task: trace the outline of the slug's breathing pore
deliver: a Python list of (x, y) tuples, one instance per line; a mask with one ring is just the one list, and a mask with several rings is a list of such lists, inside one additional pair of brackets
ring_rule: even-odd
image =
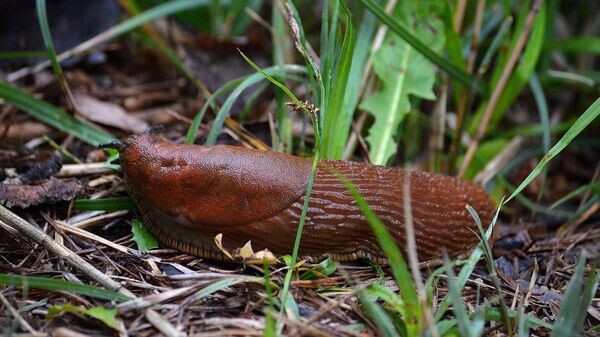
[[(226, 145), (208, 146), (172, 144), (155, 135), (142, 134), (133, 136), (119, 146), (122, 168), (130, 194), (140, 209), (145, 226), (165, 245), (192, 254), (211, 259), (229, 260), (224, 251), (235, 251), (250, 241), (255, 250), (267, 249), (277, 255), (291, 254), (311, 170), (311, 160), (275, 152), (262, 151)], [(420, 261), (438, 260), (446, 251), (451, 257), (466, 253), (479, 243), (477, 226), (465, 207), (467, 203), (477, 211), (485, 227), (491, 222), (495, 207), (488, 195), (474, 183), (457, 178), (421, 172), (408, 173), (404, 170), (348, 161), (322, 160), (318, 166), (310, 199), (300, 246), (300, 258), (315, 262), (327, 256), (340, 261), (370, 258), (385, 263), (385, 258), (367, 221), (353, 197), (333, 172), (338, 172), (354, 184), (372, 209), (383, 222), (402, 250), (406, 248), (403, 188), (405, 177), (410, 177), (410, 197), (417, 251)], [(222, 233), (222, 248), (215, 244), (215, 237)]]

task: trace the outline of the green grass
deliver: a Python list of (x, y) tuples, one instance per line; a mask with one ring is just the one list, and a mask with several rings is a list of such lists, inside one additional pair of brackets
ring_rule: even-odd
[(115, 137), (89, 124), (83, 122), (75, 118), (62, 109), (51, 104), (41, 99), (36, 98), (32, 95), (16, 87), (0, 81), (0, 97), (8, 102), (13, 104), (33, 117), (57, 129), (68, 133), (93, 146), (114, 141)]
[(130, 298), (117, 292), (89, 285), (68, 281), (43, 277), (26, 276), (7, 274), (0, 274), (0, 284), (7, 286), (14, 286), (26, 289), (42, 289), (52, 291), (62, 291), (110, 301), (125, 301), (130, 300)]
[(46, 0), (36, 0), (37, 17), (39, 22), (40, 29), (46, 50), (47, 57), (50, 59), (51, 65), (54, 73), (60, 86), (72, 106), (73, 102), (70, 101), (71, 97), (61, 66), (58, 61), (51, 34), (46, 11)]
[(587, 309), (591, 304), (600, 280), (600, 276), (593, 267), (585, 282), (584, 277), (584, 270), (586, 263), (586, 254), (583, 253), (578, 263), (574, 273), (564, 293), (558, 317), (555, 324), (551, 337), (568, 336), (579, 336), (578, 331), (585, 321), (587, 314)]
[(78, 199), (74, 201), (74, 207), (79, 210), (84, 211), (99, 210), (113, 212), (111, 211), (126, 210), (136, 210), (136, 205), (130, 197), (113, 197), (115, 198), (91, 199)]
[(326, 105), (320, 108), (324, 112), (322, 121), (323, 125), (323, 138), (320, 150), (325, 158), (341, 160), (350, 129), (350, 124), (352, 120), (352, 111), (345, 110), (349, 100), (353, 99), (352, 95), (348, 95), (347, 91), (354, 53), (356, 41), (356, 35), (350, 11), (342, 1), (339, 1), (340, 6), (345, 17), (345, 28), (342, 34), (343, 38), (339, 50), (339, 56), (334, 59), (336, 45), (341, 43), (336, 38), (335, 30), (337, 27), (337, 23), (334, 19), (331, 24), (328, 51), (325, 55), (325, 59), (322, 64), (328, 68), (323, 68), (326, 99)]
[(405, 314), (403, 318), (406, 325), (407, 334), (412, 335), (419, 333), (423, 325), (422, 307), (409, 270), (402, 254), (395, 241), (389, 232), (386, 227), (371, 209), (354, 184), (342, 175), (335, 173), (343, 183), (351, 194), (365, 216), (369, 224), (379, 243), (381, 248), (387, 259), (391, 269), (393, 277), (403, 299), (404, 306), (401, 311)]
[(505, 202), (508, 202), (518, 194), (541, 173), (543, 169), (550, 161), (570, 144), (576, 136), (580, 133), (600, 115), (600, 98), (598, 98), (572, 125), (563, 136), (544, 156), (538, 164), (510, 196)]

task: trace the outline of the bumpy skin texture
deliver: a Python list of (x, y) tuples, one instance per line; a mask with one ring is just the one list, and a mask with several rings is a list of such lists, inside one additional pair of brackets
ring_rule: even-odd
[[(144, 134), (130, 137), (120, 150), (122, 166), (130, 193), (141, 210), (145, 225), (166, 245), (188, 253), (214, 259), (226, 259), (214, 243), (214, 237), (222, 232), (224, 248), (230, 250), (241, 247), (250, 239), (254, 250), (268, 249), (277, 255), (291, 253), (301, 212), (310, 173), (311, 160), (282, 154), (221, 145), (211, 147), (171, 144), (156, 136)], [(404, 178), (409, 175), (411, 202), (418, 256), (422, 262), (440, 258), (445, 250), (451, 256), (467, 253), (479, 242), (476, 225), (465, 207), (468, 203), (477, 211), (484, 225), (490, 224), (495, 208), (488, 195), (473, 183), (456, 178), (420, 172), (412, 172), (355, 162), (322, 160), (319, 165), (312, 191), (300, 248), (301, 257), (315, 262), (326, 256), (343, 261), (369, 257), (385, 263), (383, 255), (367, 221), (351, 195), (332, 171), (339, 172), (355, 184), (372, 209), (386, 225), (400, 247), (406, 248), (404, 218), (403, 191)]]

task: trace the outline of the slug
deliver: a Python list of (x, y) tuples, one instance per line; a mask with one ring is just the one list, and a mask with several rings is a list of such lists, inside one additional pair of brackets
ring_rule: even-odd
[[(312, 160), (280, 153), (224, 145), (208, 146), (172, 144), (155, 135), (142, 134), (129, 137), (125, 142), (112, 145), (120, 151), (120, 161), (129, 193), (139, 208), (146, 228), (166, 246), (208, 259), (229, 260), (227, 251), (238, 250), (250, 241), (254, 249), (267, 250), (277, 255), (290, 254), (292, 251), (310, 174)], [(366, 219), (354, 199), (333, 171), (339, 172), (352, 182), (385, 225), (403, 251), (406, 247), (403, 198), (403, 180), (409, 176), (411, 204), (418, 258), (423, 262), (441, 258), (445, 252), (452, 256), (466, 254), (479, 243), (477, 226), (465, 207), (468, 203), (477, 211), (484, 225), (490, 224), (495, 208), (494, 204), (486, 193), (474, 183), (457, 178), (422, 172), (413, 172), (409, 175), (404, 170), (349, 161), (322, 160), (318, 166), (311, 194), (299, 251), (299, 257), (314, 263), (326, 257), (341, 261), (350, 261), (365, 257), (386, 264), (384, 255)], [(222, 237), (222, 242), (215, 243), (215, 237)]]

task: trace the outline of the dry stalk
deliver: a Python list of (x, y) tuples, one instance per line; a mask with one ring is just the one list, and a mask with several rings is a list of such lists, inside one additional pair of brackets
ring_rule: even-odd
[(32, 327), (21, 315), (10, 303), (0, 291), (0, 301), (11, 314), (16, 321), (26, 330), (29, 331), (30, 334), (34, 336), (39, 335), (44, 335), (36, 331)]
[(417, 288), (420, 303), (423, 309), (425, 325), (424, 329), (430, 329), (430, 332), (433, 337), (439, 337), (439, 332), (436, 325), (432, 312), (428, 306), (427, 295), (421, 277), (417, 252), (414, 227), (411, 203), (410, 184), (410, 177), (411, 171), (407, 169), (407, 175), (404, 180), (403, 189), (403, 205), (406, 235), (408, 260), (413, 279)]
[(500, 78), (484, 111), (482, 119), (474, 138), (470, 144), (458, 174), (459, 177), (462, 177), (466, 171), (487, 129), (493, 112), (515, 67), (516, 63), (519, 58), (528, 39), (535, 18), (541, 7), (543, 0), (536, 0), (528, 14), (524, 28), (521, 32), (513, 52), (510, 56), (502, 73)]
[[(82, 258), (66, 247), (59, 244), (36, 226), (34, 226), (5, 207), (0, 204), (0, 221), (17, 230), (34, 241), (42, 245), (53, 254), (64, 260), (76, 269), (78, 269), (105, 287), (109, 289), (130, 297), (137, 298), (134, 294), (119, 283), (115, 281)], [(155, 327), (165, 335), (169, 337), (178, 337), (185, 336), (185, 333), (179, 331), (165, 319), (162, 315), (151, 309), (146, 309), (144, 312), (146, 319)]]
[(484, 169), (478, 173), (474, 180), (477, 183), (484, 186), (512, 159), (519, 152), (521, 148), (524, 143), (524, 138), (521, 136), (516, 136), (505, 146), (499, 154), (495, 156), (492, 160), (488, 162)]
[(454, 29), (457, 33), (460, 33), (462, 29), (462, 25), (467, 1), (465, 0), (458, 0), (456, 6), (455, 14), (453, 19), (453, 23)]

